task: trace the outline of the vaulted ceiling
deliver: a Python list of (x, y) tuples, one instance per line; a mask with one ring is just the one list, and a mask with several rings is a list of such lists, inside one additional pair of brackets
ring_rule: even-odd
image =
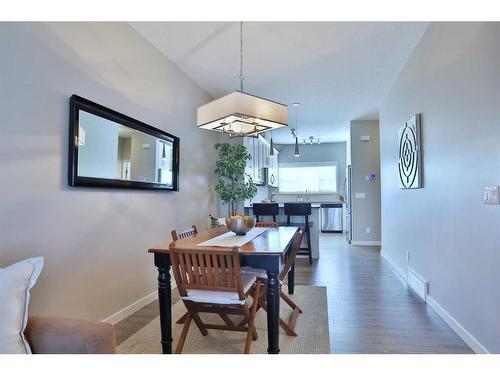
[[(301, 102), (298, 112), (298, 138), (320, 137), (322, 142), (342, 141), (348, 138), (350, 121), (356, 119), (372, 119), (378, 117), (378, 107), (427, 27), (428, 23), (392, 22), (245, 22), (243, 32), (244, 74), (244, 91), (289, 105), (294, 102)], [(130, 25), (212, 96), (216, 98), (239, 89), (240, 49), (240, 26), (238, 22), (134, 22)], [(272, 133), (276, 143), (293, 143), (289, 129), (281, 129)], [(289, 128), (295, 128), (295, 108), (289, 107)]]

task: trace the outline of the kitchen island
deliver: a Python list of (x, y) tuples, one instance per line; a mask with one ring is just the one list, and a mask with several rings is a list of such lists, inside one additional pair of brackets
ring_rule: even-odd
[[(311, 251), (313, 259), (319, 259), (319, 244), (320, 222), (320, 203), (311, 203), (311, 214), (309, 218), (310, 227), (311, 245)], [(278, 222), (282, 225), (286, 225), (286, 217), (284, 214), (284, 203), (279, 203), (279, 213)], [(291, 218), (291, 223), (305, 223), (304, 218), (299, 216), (295, 216)], [(252, 204), (244, 207), (245, 215), (253, 216)], [(302, 247), (306, 246), (306, 240), (304, 236)], [(272, 220), (272, 218), (262, 217), (264, 218), (260, 220)]]

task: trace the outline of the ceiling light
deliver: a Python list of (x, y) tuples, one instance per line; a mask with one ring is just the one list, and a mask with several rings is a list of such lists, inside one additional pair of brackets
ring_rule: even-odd
[(292, 106), (295, 107), (295, 133), (294, 131), (295, 141), (294, 156), (297, 157), (301, 156), (300, 155), (298, 143), (298, 107), (301, 105), (298, 103), (293, 103)]
[(320, 144), (320, 139), (322, 138), (311, 136), (307, 137), (309, 138), (303, 138), (298, 142), (301, 143), (304, 145), (311, 145)]
[(240, 22), (240, 91), (236, 91), (224, 96), (198, 108), (197, 113), (197, 127), (204, 129), (225, 133), (230, 136), (251, 136), (256, 137), (261, 133), (286, 126), (288, 123), (288, 106), (263, 98), (248, 94), (243, 91), (243, 22)]

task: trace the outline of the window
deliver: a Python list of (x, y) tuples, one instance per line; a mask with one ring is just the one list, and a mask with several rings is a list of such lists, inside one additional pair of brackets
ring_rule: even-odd
[(307, 189), (311, 193), (337, 193), (337, 163), (298, 163), (288, 164), (279, 164), (279, 193), (304, 193)]
[(172, 167), (171, 169), (173, 153), (172, 143), (163, 140), (157, 139), (156, 148), (156, 164), (157, 172), (156, 181), (163, 184), (172, 185)]

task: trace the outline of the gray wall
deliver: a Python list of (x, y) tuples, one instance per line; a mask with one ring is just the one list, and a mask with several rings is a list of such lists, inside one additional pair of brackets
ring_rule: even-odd
[[(325, 143), (318, 145), (299, 145), (300, 157), (294, 157), (294, 145), (285, 145), (281, 144), (275, 146), (279, 151), (278, 163), (316, 162), (337, 162), (337, 166), (338, 174), (337, 178), (338, 186), (338, 193), (343, 194), (346, 166), (346, 142), (337, 142), (333, 143)], [(339, 194), (316, 194), (311, 196), (311, 201), (336, 201)], [(295, 201), (297, 194), (276, 194), (277, 201)], [(278, 193), (278, 189), (272, 188), (274, 192)]]
[(80, 127), (84, 128), (85, 134), (85, 145), (79, 145), (78, 152), (78, 174), (82, 176), (106, 178), (120, 178), (118, 167), (117, 169), (118, 159), (118, 137), (119, 125), (113, 122), (81, 110), (79, 116)]
[[(379, 125), (378, 121), (351, 121), (350, 132), (352, 185), (352, 238), (353, 244), (375, 244), (379, 242), (381, 237), (380, 186), (380, 152)], [(366, 177), (370, 172), (375, 172), (377, 176), (376, 180), (366, 181)], [(371, 140), (363, 142), (360, 140), (361, 136), (369, 136)], [(356, 193), (364, 193), (365, 198), (356, 198)]]
[[(500, 353), (500, 252), (499, 240), (500, 206), (482, 204), (482, 185), (500, 184), (500, 67), (500, 25), (496, 23), (433, 23), (428, 28), (381, 107), (380, 115), (381, 127), (382, 201), (382, 252), (404, 274), (407, 268), (406, 251), (410, 252), (409, 265), (429, 283), (429, 296), (490, 352)], [(417, 190), (398, 190), (397, 163), (397, 140), (398, 128), (415, 113), (422, 113), (423, 177), (424, 188)]]
[[(0, 160), (2, 179), (0, 186), (0, 268), (25, 258), (40, 255), (45, 257), (45, 267), (32, 293), (31, 313), (101, 320), (155, 291), (157, 274), (153, 264), (153, 256), (145, 252), (150, 245), (170, 242), (170, 230), (186, 228), (195, 223), (205, 229), (208, 223), (208, 213), (214, 209), (213, 178), (215, 137), (209, 132), (196, 129), (196, 107), (211, 100), (207, 94), (125, 23), (56, 23), (50, 24), (28, 23), (0, 23), (0, 47), (2, 51), (0, 62), (0, 110), (2, 117), (0, 128)], [(179, 136), (181, 141), (180, 192), (171, 192), (78, 188), (67, 186), (67, 172), (69, 97), (75, 93)]]
[[(133, 132), (131, 139), (131, 180), (142, 181), (148, 181), (152, 182), (156, 181), (156, 159), (157, 145), (156, 138), (147, 134), (139, 132)], [(143, 148), (147, 143), (150, 148)]]

